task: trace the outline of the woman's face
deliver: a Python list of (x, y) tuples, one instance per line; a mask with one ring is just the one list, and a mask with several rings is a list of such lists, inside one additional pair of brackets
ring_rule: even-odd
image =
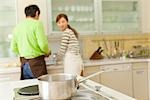
[(61, 17), (57, 23), (57, 25), (61, 31), (64, 31), (67, 27), (68, 29), (68, 24), (67, 20), (63, 17)]

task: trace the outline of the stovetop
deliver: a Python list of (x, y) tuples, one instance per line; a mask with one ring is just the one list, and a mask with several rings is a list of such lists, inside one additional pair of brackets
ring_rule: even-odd
[[(103, 85), (90, 80), (86, 80), (78, 85), (80, 85), (80, 87), (77, 91), (76, 95), (69, 100), (137, 100), (131, 97), (126, 95), (114, 90)], [(20, 89), (18, 88), (16, 88), (15, 90), (14, 88), (15, 96), (13, 100), (43, 100), (38, 96), (40, 95), (26, 96), (18, 94), (18, 92), (16, 92)], [(77, 80), (84, 78), (80, 76), (76, 77), (79, 79)]]
[[(72, 98), (67, 100), (109, 100), (105, 98), (89, 90), (82, 87), (79, 87), (82, 89), (77, 90), (77, 92), (75, 96), (71, 97)], [(17, 92), (19, 89), (20, 88), (16, 88), (15, 90), (14, 88), (15, 94), (14, 100), (43, 100), (38, 96), (40, 95), (31, 95), (29, 96), (25, 95), (21, 95)]]

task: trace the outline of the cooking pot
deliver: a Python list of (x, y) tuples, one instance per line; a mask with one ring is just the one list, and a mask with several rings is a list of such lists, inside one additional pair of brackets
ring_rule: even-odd
[(99, 71), (95, 73), (83, 78), (82, 79), (77, 81), (77, 77), (71, 74), (67, 74), (63, 73), (58, 74), (44, 75), (40, 77), (38, 77), (39, 83), (39, 92), (40, 96), (42, 99), (43, 100), (60, 100), (69, 99), (76, 94), (77, 88), (79, 84), (80, 83), (92, 77), (101, 73), (105, 72), (107, 71)]
[(40, 77), (38, 77), (39, 83), (39, 94), (42, 99), (43, 100), (59, 100), (70, 99), (74, 94), (75, 96), (75, 94), (77, 90), (77, 85), (76, 76), (75, 76), (71, 74), (66, 74), (62, 73), (60, 74), (44, 75)]

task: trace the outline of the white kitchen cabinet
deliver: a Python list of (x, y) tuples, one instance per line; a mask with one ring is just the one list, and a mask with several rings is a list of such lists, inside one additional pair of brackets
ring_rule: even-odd
[[(87, 76), (97, 72), (100, 71), (100, 67), (98, 66), (88, 66), (84, 67), (84, 76)], [(96, 75), (96, 76), (89, 78), (92, 80), (99, 83), (100, 81), (100, 75)]]
[(148, 97), (148, 63), (146, 62), (140, 62), (138, 63), (133, 63), (133, 94), (134, 92), (133, 97), (136, 98), (138, 100), (149, 100)]
[(101, 74), (100, 75), (101, 82), (100, 83), (111, 88), (112, 88), (125, 94), (130, 96), (134, 95), (132, 93), (132, 69), (131, 70), (132, 64), (128, 63), (130, 64), (126, 63), (128, 64), (120, 64), (104, 65), (99, 68), (104, 71), (108, 71), (110, 72), (105, 72)]
[(96, 10), (97, 5), (97, 1), (95, 0), (47, 0), (48, 16), (48, 20), (49, 30), (52, 35), (57, 35), (61, 34), (56, 24), (56, 16), (61, 13), (66, 13), (69, 19), (69, 24), (74, 28), (82, 35), (92, 34), (98, 32), (98, 27), (97, 25), (98, 23), (96, 18), (97, 14)]
[[(57, 30), (59, 30), (56, 24), (56, 16), (60, 13), (64, 13), (68, 15), (69, 19), (69, 24), (75, 28), (81, 35), (93, 34), (98, 33), (98, 34), (102, 33), (105, 34), (122, 33), (120, 34), (127, 33), (136, 33), (140, 31), (141, 31), (140, 27), (139, 2), (138, 0), (60, 0), (46, 0), (48, 1), (47, 5), (48, 11), (48, 17), (49, 33), (52, 33), (52, 35), (57, 35), (62, 34)], [(60, 34), (55, 34), (58, 33)]]
[(103, 31), (105, 35), (106, 34), (110, 32), (113, 33), (136, 33), (140, 31), (141, 30), (140, 27), (140, 23), (139, 8), (139, 4), (138, 0), (102, 0), (102, 33)]

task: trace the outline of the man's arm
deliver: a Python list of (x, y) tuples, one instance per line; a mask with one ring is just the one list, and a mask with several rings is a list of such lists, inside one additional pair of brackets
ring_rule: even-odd
[(43, 51), (47, 57), (48, 56), (51, 54), (51, 53), (48, 46), (48, 40), (46, 35), (45, 34), (43, 24), (39, 21), (36, 28), (36, 36), (38, 44), (42, 52)]
[(19, 51), (17, 45), (15, 34), (15, 32), (13, 32), (13, 37), (11, 41), (11, 47), (12, 51), (18, 55), (19, 53)]

